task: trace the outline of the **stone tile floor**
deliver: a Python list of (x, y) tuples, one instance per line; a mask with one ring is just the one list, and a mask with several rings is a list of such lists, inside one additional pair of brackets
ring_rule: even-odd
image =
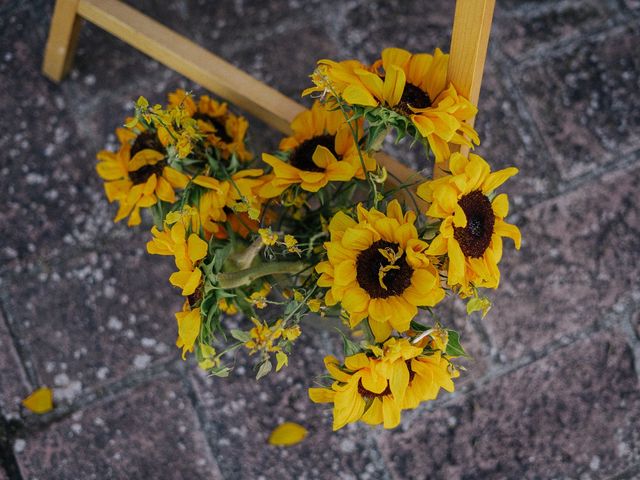
[[(405, 417), (402, 426), (391, 433), (354, 425), (333, 435), (328, 411), (310, 404), (306, 397), (307, 380), (322, 370), (321, 359), (331, 340), (317, 331), (303, 342), (285, 375), (257, 383), (243, 366), (231, 380), (207, 379), (180, 358), (173, 344), (175, 326), (172, 314), (180, 302), (165, 282), (172, 266), (144, 254), (145, 233), (111, 223), (114, 210), (105, 200), (94, 167), (94, 153), (115, 140), (112, 133), (140, 93), (160, 102), (166, 92), (177, 87), (197, 87), (92, 25), (84, 25), (72, 75), (58, 86), (45, 79), (39, 71), (53, 5), (52, 0), (0, 0), (0, 275), (0, 479), (179, 478), (333, 478), (453, 479), (640, 478), (640, 206), (640, 56), (640, 3), (636, 0), (498, 0), (477, 128), (484, 140), (478, 151), (497, 166), (516, 164), (522, 172), (507, 188), (513, 200), (512, 219), (523, 230), (523, 249), (505, 254), (502, 287), (493, 296), (496, 305), (485, 320), (456, 321), (475, 356), (458, 392)], [(177, 1), (129, 0), (131, 4), (297, 99), (317, 58), (372, 58), (382, 47), (396, 45), (416, 50), (448, 45), (453, 7), (452, 0), (410, 2), (392, 1)], [(281, 420), (299, 421), (311, 430), (307, 441), (287, 449), (269, 447), (265, 438)], [(56, 410), (40, 418), (20, 410), (19, 399), (43, 383), (55, 387)], [(273, 149), (280, 137), (256, 121), (252, 133), (258, 149)]]

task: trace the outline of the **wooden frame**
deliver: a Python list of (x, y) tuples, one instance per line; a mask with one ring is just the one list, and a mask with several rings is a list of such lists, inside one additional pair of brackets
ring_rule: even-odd
[[(118, 0), (57, 0), (53, 16), (43, 62), (43, 73), (55, 82), (61, 81), (71, 68), (82, 20), (86, 19), (165, 65), (286, 134), (290, 133), (290, 123), (297, 114), (304, 110), (303, 106), (189, 40)], [(477, 105), (478, 101), (494, 8), (496, 0), (457, 0), (453, 25), (448, 77), (461, 94)], [(415, 171), (384, 153), (378, 153), (378, 159), (395, 179), (402, 182), (419, 177)], [(442, 167), (434, 170), (434, 177), (442, 174)]]

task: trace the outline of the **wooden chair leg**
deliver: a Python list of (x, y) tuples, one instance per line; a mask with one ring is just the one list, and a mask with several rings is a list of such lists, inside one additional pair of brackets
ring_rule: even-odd
[[(482, 80), (495, 4), (495, 0), (457, 0), (453, 25), (448, 73), (448, 80), (454, 84), (458, 92), (470, 100), (473, 104), (478, 105), (479, 96)], [(441, 177), (448, 168), (448, 164), (444, 163), (434, 167), (434, 177)], [(469, 153), (469, 148), (464, 146), (458, 150), (465, 155)], [(452, 151), (456, 151), (458, 146), (452, 145)], [(473, 125), (475, 117), (467, 122)]]
[(80, 0), (57, 0), (55, 6), (47, 43), (45, 51), (42, 70), (45, 75), (55, 82), (61, 81), (71, 68), (76, 48), (82, 20), (77, 14), (78, 6)]

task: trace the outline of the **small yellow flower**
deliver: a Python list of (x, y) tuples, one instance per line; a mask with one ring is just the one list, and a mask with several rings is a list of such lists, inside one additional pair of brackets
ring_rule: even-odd
[(307, 302), (307, 305), (310, 311), (316, 313), (320, 311), (322, 304), (321, 300), (317, 299), (312, 299)]
[(251, 319), (255, 326), (249, 333), (252, 338), (243, 345), (251, 351), (248, 353), (253, 354), (260, 350), (266, 352), (275, 352), (280, 351), (280, 347), (273, 343), (282, 336), (283, 330), (281, 327), (282, 320), (278, 320), (271, 328), (265, 322), (261, 322), (255, 318)]
[(219, 366), (220, 364), (220, 360), (214, 347), (204, 343), (200, 343), (199, 347), (199, 351), (202, 358), (198, 363), (198, 365), (201, 369), (206, 371)]
[(199, 334), (201, 325), (201, 315), (200, 308), (191, 309), (188, 301), (185, 301), (182, 311), (175, 314), (178, 326), (178, 337), (176, 342), (176, 346), (182, 349), (182, 358), (185, 359), (187, 352), (193, 352), (195, 342)]
[(238, 310), (237, 306), (233, 303), (229, 303), (226, 298), (222, 298), (218, 300), (217, 304), (219, 309), (229, 315), (234, 315), (238, 313)]
[(288, 357), (284, 352), (280, 351), (276, 353), (277, 366), (276, 364), (276, 372), (280, 371), (282, 368), (288, 365)]
[[(185, 243), (183, 236), (178, 248), (174, 252), (176, 265), (180, 270), (172, 274), (169, 279), (171, 284), (182, 289), (182, 296), (188, 296), (193, 294), (201, 282), (202, 272), (197, 265), (199, 261), (206, 257), (208, 250), (208, 243), (200, 238), (197, 234), (191, 233)], [(172, 230), (176, 228), (180, 229), (183, 224), (177, 223)]]
[(263, 243), (267, 246), (271, 246), (275, 245), (278, 239), (278, 234), (273, 232), (270, 227), (268, 228), (262, 228), (257, 231), (260, 235)]
[(297, 325), (295, 326), (283, 329), (283, 333), (282, 334), (285, 339), (289, 341), (293, 341), (299, 337), (301, 333), (301, 328)]
[(262, 309), (266, 308), (267, 304), (267, 297), (271, 290), (271, 285), (265, 282), (260, 290), (253, 292), (247, 300), (258, 309)]
[(289, 252), (294, 253), (300, 255), (302, 252), (298, 246), (297, 247), (298, 242), (293, 235), (287, 234), (284, 237), (284, 244)]

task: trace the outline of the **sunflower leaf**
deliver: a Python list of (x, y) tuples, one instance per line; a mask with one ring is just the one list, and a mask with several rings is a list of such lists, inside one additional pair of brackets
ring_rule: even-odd
[(448, 340), (446, 350), (446, 354), (451, 357), (469, 357), (460, 343), (459, 334), (456, 330), (447, 329), (448, 336)]

